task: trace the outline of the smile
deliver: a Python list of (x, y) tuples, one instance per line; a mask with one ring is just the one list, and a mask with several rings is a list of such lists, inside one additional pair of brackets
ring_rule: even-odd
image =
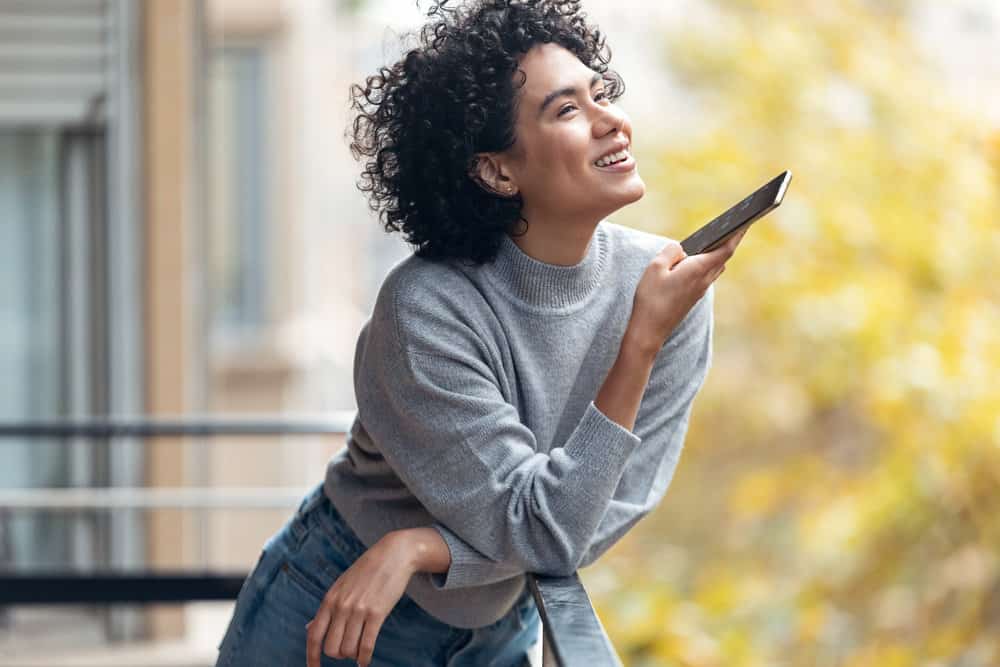
[(605, 156), (593, 163), (595, 167), (603, 171), (618, 172), (624, 172), (633, 170), (636, 165), (636, 161), (627, 150), (623, 150)]

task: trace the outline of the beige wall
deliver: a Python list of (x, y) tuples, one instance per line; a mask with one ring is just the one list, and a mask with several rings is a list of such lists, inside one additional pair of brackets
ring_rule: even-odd
[[(295, 414), (353, 407), (351, 368), (354, 337), (360, 328), (363, 267), (366, 238), (336, 217), (346, 208), (339, 203), (340, 192), (353, 189), (353, 174), (343, 167), (350, 160), (342, 135), (346, 82), (339, 82), (349, 41), (342, 38), (333, 3), (320, 0), (209, 0), (206, 5), (206, 29), (209, 46), (252, 44), (264, 47), (268, 62), (268, 196), (269, 278), (271, 322), (248, 340), (216, 340), (209, 351), (208, 408), (217, 413)], [(343, 438), (294, 437), (253, 439), (220, 439), (212, 444), (209, 457), (210, 483), (216, 486), (275, 486), (304, 487), (321, 481), (327, 460), (343, 445)], [(265, 540), (288, 518), (289, 511), (219, 510), (207, 514), (208, 564), (219, 569), (252, 567)], [(349, 396), (334, 406), (322, 406), (312, 398), (332, 386), (347, 387)], [(326, 387), (316, 387), (315, 369), (335, 357), (338, 368)]]
[[(148, 0), (143, 7), (145, 248), (146, 410), (151, 415), (183, 415), (208, 411), (229, 414), (273, 415), (286, 409), (300, 369), (293, 350), (280, 344), (280, 332), (297, 308), (295, 295), (301, 292), (294, 241), (299, 238), (300, 200), (293, 188), (298, 170), (294, 165), (298, 126), (284, 112), (298, 87), (289, 64), (289, 29), (282, 2), (199, 2), (195, 0)], [(212, 350), (202, 337), (205, 331), (203, 295), (199, 294), (201, 226), (212, 221), (201, 220), (196, 179), (201, 178), (197, 112), (205, 71), (196, 56), (200, 30), (209, 40), (265, 43), (269, 50), (274, 97), (272, 155), (274, 182), (269, 185), (272, 208), (267, 220), (282, 220), (269, 245), (274, 270), (272, 324), (248, 345), (225, 344)], [(174, 439), (148, 441), (145, 479), (153, 487), (176, 487), (195, 484), (215, 486), (301, 486), (321, 478), (324, 463), (342, 444), (342, 439), (263, 438), (219, 439), (187, 444)], [(148, 513), (148, 563), (151, 568), (190, 568), (245, 569), (253, 564), (265, 539), (287, 518), (289, 511), (200, 511), (156, 510)], [(185, 634), (185, 609), (173, 606), (152, 609), (147, 618), (150, 635), (158, 640)], [(208, 404), (198, 404), (198, 396), (206, 396)], [(194, 469), (206, 462), (208, 471)]]
[[(145, 225), (145, 343), (146, 413), (152, 415), (178, 415), (188, 412), (193, 331), (195, 326), (189, 281), (191, 276), (191, 217), (195, 209), (191, 185), (193, 114), (192, 55), (195, 8), (193, 0), (149, 0), (144, 3), (143, 39), (145, 72), (143, 93)], [(166, 510), (149, 511), (147, 552), (149, 568), (178, 567), (190, 542), (190, 528), (181, 512)], [(185, 449), (182, 443), (168, 439), (146, 441), (146, 478), (150, 486), (179, 486), (184, 483)], [(183, 632), (182, 611), (176, 608), (151, 609), (147, 620), (153, 637), (179, 636)]]

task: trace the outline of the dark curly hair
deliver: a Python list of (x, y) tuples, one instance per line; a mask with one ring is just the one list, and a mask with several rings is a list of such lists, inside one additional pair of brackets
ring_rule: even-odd
[(625, 91), (621, 77), (607, 67), (611, 57), (602, 32), (587, 23), (578, 0), (475, 0), (451, 7), (448, 0), (436, 0), (427, 12), (429, 20), (415, 36), (419, 43), (394, 64), (366, 78), (364, 87), (354, 84), (350, 90), (352, 109), (357, 111), (351, 130), (351, 152), (355, 159), (367, 158), (357, 187), (368, 195), (370, 208), (378, 214), (386, 232), (401, 232), (418, 256), (432, 260), (456, 259), (477, 264), (493, 261), (505, 233), (514, 233), (522, 220), (520, 197), (509, 198), (488, 192), (471, 177), (479, 152), (501, 152), (514, 144), (517, 92), (524, 83), (524, 74), (516, 81), (519, 59), (535, 45), (552, 42), (565, 48), (605, 78), (607, 98), (614, 100)]

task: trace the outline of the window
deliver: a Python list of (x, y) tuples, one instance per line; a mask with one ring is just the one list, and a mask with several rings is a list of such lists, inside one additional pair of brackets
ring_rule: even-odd
[(268, 158), (266, 54), (262, 46), (227, 46), (211, 50), (208, 73), (209, 107), (207, 134), (209, 138), (209, 249), (210, 319), (214, 335), (226, 338), (252, 336), (269, 322), (267, 275), (269, 271), (267, 222), (270, 203), (268, 195)]
[[(90, 416), (115, 412), (133, 415), (141, 405), (141, 295), (133, 280), (140, 262), (135, 168), (138, 143), (134, 121), (138, 71), (128, 66), (140, 19), (132, 2), (25, 3), (0, 0), (0, 25), (6, 26), (0, 65), (0, 255), (0, 419), (11, 421)], [(144, 526), (141, 517), (130, 509), (104, 513), (33, 509), (29, 506), (0, 508), (0, 568), (14, 572), (66, 572), (141, 564)], [(45, 488), (134, 485), (141, 477), (142, 461), (131, 441), (114, 444), (87, 439), (6, 438), (0, 445), (0, 488), (14, 492)], [(79, 607), (56, 608), (28, 606), (0, 610), (0, 641), (4, 655), (74, 643), (78, 646), (135, 636), (142, 631), (135, 610), (115, 609), (99, 614)]]

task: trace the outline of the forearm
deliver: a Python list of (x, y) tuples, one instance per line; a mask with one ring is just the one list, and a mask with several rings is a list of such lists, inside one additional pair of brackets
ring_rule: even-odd
[(643, 395), (646, 389), (655, 360), (656, 347), (638, 339), (639, 333), (630, 328), (624, 337), (616, 360), (605, 379), (594, 401), (595, 406), (608, 418), (630, 431), (634, 431), (635, 423)]

